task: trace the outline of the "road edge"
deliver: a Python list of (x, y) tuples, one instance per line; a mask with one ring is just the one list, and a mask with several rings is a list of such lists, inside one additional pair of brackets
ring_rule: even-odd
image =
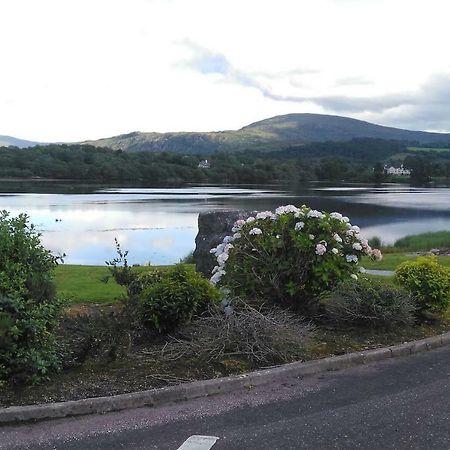
[(245, 374), (187, 383), (167, 387), (105, 397), (97, 397), (71, 401), (24, 406), (16, 406), (0, 409), (0, 425), (89, 414), (109, 412), (142, 407), (160, 406), (178, 402), (230, 392), (283, 380), (290, 377), (301, 377), (327, 371), (333, 371), (397, 357), (401, 357), (442, 347), (450, 344), (450, 331), (440, 335), (383, 348), (368, 350), (304, 362), (295, 362), (273, 368), (255, 371)]

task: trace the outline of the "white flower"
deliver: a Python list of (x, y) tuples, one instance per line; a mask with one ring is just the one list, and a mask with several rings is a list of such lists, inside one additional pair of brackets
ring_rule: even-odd
[(247, 218), (246, 223), (250, 223), (255, 221), (255, 218), (252, 216), (251, 216)]
[(276, 237), (277, 240), (278, 238), (279, 240), (280, 236), (278, 233), (275, 237)]
[(364, 238), (360, 238), (360, 241), (363, 248), (366, 249), (368, 246), (368, 240)]
[(210, 282), (213, 284), (215, 284), (219, 282), (222, 276), (226, 274), (225, 270), (221, 269), (219, 269), (214, 273), (210, 279)]
[(209, 253), (214, 254), (216, 253), (217, 249), (218, 248), (212, 248), (209, 252)]
[(351, 274), (351, 278), (355, 279), (353, 280), (358, 280), (358, 278), (356, 274)]
[(319, 211), (315, 210), (311, 210), (307, 213), (307, 217), (310, 218), (317, 218), (322, 219), (324, 216), (324, 214)]
[(222, 253), (217, 257), (217, 261), (220, 266), (223, 266), (229, 257), (228, 253)]
[(351, 263), (352, 262), (357, 263), (358, 261), (358, 257), (355, 255), (346, 255), (345, 257), (347, 262)]
[(299, 211), (295, 212), (294, 217), (296, 218), (300, 218), (304, 217), (304, 211), (303, 213), (300, 209)]
[(341, 214), (337, 212), (332, 212), (331, 214), (330, 212), (330, 217), (334, 219), (341, 220), (342, 220), (343, 217), (342, 214)]
[(336, 242), (341, 243), (342, 243), (342, 239), (336, 232), (333, 236), (333, 238)]
[(340, 251), (336, 248), (332, 248), (332, 250), (331, 250), (334, 254), (338, 254), (339, 252)]
[(294, 225), (296, 226), (294, 227), (296, 231), (300, 231), (305, 225), (305, 223), (303, 222), (298, 222)]
[(249, 231), (250, 236), (251, 235), (260, 235), (262, 234), (262, 230), (259, 228), (255, 228), (257, 227), (253, 228)]
[(229, 250), (235, 247), (234, 246), (234, 245), (230, 243), (229, 243), (225, 245), (224, 249), (224, 253), (229, 253)]
[(349, 221), (349, 218), (345, 216), (341, 218), (341, 220), (346, 223), (350, 222)]
[(277, 208), (276, 207), (275, 213), (278, 215), (290, 213), (298, 213), (299, 211), (299, 209), (293, 205), (287, 205), (285, 206), (281, 206)]
[(256, 219), (267, 219), (267, 218), (271, 219), (275, 218), (275, 215), (270, 211), (262, 211), (264, 212), (260, 212), (256, 215)]
[(359, 251), (363, 250), (362, 249), (362, 245), (358, 242), (355, 242), (352, 246), (353, 249)]
[(232, 236), (225, 236), (223, 240), (223, 243), (228, 244), (228, 243), (233, 241), (233, 240)]
[(353, 227), (352, 225), (350, 229), (357, 233), (361, 232), (360, 231), (360, 228), (358, 226), (354, 225)]
[(233, 241), (241, 238), (242, 234), (241, 236), (241, 233), (234, 233), (233, 236)]
[(312, 240), (316, 237), (312, 234), (309, 234), (309, 239)]
[(362, 273), (366, 273), (366, 269), (364, 267), (360, 266), (359, 268), (359, 272)]
[(323, 255), (326, 251), (326, 246), (320, 243), (316, 245), (315, 253), (320, 256)]

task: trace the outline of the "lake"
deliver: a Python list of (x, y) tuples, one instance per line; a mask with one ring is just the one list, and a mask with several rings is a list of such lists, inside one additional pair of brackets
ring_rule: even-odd
[(450, 188), (414, 188), (402, 185), (364, 186), (331, 186), (313, 183), (300, 187), (262, 186), (196, 186), (173, 188), (122, 187), (49, 182), (1, 181), (0, 186), (0, 209), (5, 209), (15, 215), (25, 211), (42, 234), (43, 244), (55, 254), (66, 253), (65, 262), (69, 264), (101, 265), (116, 256), (114, 239), (117, 238), (122, 248), (129, 251), (129, 263), (173, 264), (194, 250), (194, 240), (197, 233), (197, 219), (200, 212), (223, 209), (272, 210), (282, 204), (308, 205), (317, 209), (329, 211), (338, 211), (350, 217), (352, 223), (360, 226), (363, 234), (367, 237), (379, 236), (383, 242), (389, 244), (406, 235), (431, 231), (450, 230)]

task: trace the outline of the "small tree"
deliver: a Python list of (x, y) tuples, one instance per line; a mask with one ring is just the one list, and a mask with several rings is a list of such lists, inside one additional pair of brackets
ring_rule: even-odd
[(17, 217), (10, 217), (7, 211), (0, 211), (0, 384), (8, 380), (17, 383), (39, 381), (47, 377), (50, 371), (56, 369), (60, 362), (60, 350), (53, 331), (57, 325), (61, 304), (55, 298), (55, 290), (51, 273), (58, 263), (59, 258), (54, 256), (40, 244), (40, 235), (28, 221), (28, 216), (22, 214)]

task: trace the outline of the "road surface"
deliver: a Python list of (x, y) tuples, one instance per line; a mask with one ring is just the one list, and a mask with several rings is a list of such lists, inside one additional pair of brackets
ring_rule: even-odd
[[(143, 449), (176, 450), (192, 435), (202, 435), (220, 438), (215, 443), (212, 437), (212, 450), (251, 449), (443, 449), (450, 450), (450, 346), (432, 351), (335, 372), (330, 372), (301, 379), (290, 379), (283, 382), (232, 394), (196, 400), (159, 408), (143, 408), (101, 415), (60, 419), (33, 424), (0, 427), (0, 449), (108, 449)], [(193, 448), (188, 442), (184, 448)]]

